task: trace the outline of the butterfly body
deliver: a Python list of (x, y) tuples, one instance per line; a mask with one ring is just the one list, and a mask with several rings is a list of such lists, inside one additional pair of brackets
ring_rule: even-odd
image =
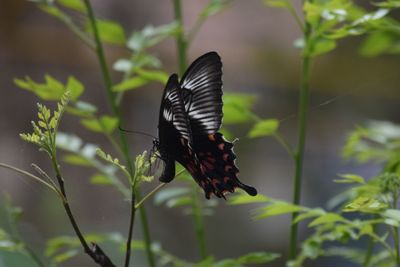
[(160, 182), (169, 182), (175, 177), (175, 160), (185, 167), (195, 180), (203, 189), (207, 198), (214, 194), (218, 197), (224, 197), (225, 192), (233, 192), (236, 187), (240, 187), (252, 196), (258, 194), (255, 189), (240, 182), (237, 177), (239, 171), (234, 162), (236, 157), (232, 149), (234, 144), (224, 139), (223, 135), (218, 132), (221, 125), (223, 115), (222, 110), (222, 64), (220, 58), (216, 52), (209, 52), (193, 62), (179, 82), (176, 74), (171, 75), (166, 85), (162, 98), (159, 117), (159, 141), (155, 143), (161, 158), (165, 163), (164, 170), (160, 178)]

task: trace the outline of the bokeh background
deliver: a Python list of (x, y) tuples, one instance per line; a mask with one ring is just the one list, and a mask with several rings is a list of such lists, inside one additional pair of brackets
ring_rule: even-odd
[[(335, 51), (316, 60), (312, 71), (311, 96), (304, 171), (302, 203), (309, 206), (322, 206), (344, 187), (331, 182), (337, 174), (351, 172), (370, 177), (378, 172), (379, 165), (360, 165), (342, 160), (340, 154), (347, 133), (357, 125), (361, 125), (370, 119), (400, 122), (399, 58), (392, 56), (368, 58), (359, 55), (360, 38), (349, 38), (341, 42)], [(97, 104), (101, 114), (110, 113), (96, 55), (86, 47), (60, 22), (42, 12), (31, 2), (19, 0), (1, 0), (0, 23), (0, 161), (25, 169), (30, 169), (30, 163), (34, 162), (46, 169), (51, 170), (45, 154), (20, 139), (18, 133), (30, 131), (30, 121), (36, 117), (36, 104), (39, 100), (35, 95), (15, 87), (13, 78), (28, 75), (35, 81), (43, 81), (43, 75), (48, 73), (64, 82), (72, 74), (85, 84), (86, 90), (81, 99)], [(188, 62), (211, 50), (219, 51), (224, 65), (224, 91), (254, 93), (259, 97), (253, 111), (263, 118), (276, 118), (281, 120), (281, 132), (292, 145), (296, 144), (297, 124), (296, 115), (301, 66), (299, 51), (292, 44), (301, 34), (290, 14), (280, 9), (268, 8), (259, 1), (233, 1), (231, 7), (206, 21), (188, 52)], [(253, 222), (250, 216), (251, 206), (230, 206), (220, 200), (215, 215), (206, 219), (206, 232), (209, 249), (216, 258), (234, 257), (253, 251), (268, 250), (285, 254), (289, 237), (289, 220), (286, 216)], [(56, 196), (36, 183), (7, 170), (0, 169), (0, 189), (11, 196), (13, 202), (24, 210), (19, 227), (24, 238), (38, 251), (42, 251), (47, 239), (61, 234), (72, 234), (72, 229)], [(256, 187), (260, 193), (276, 198), (291, 200), (293, 163), (281, 146), (273, 138), (249, 139), (245, 136), (252, 125), (243, 124), (230, 129), (240, 140), (235, 145), (242, 180)], [(84, 232), (119, 232), (126, 234), (130, 205), (114, 189), (90, 185), (88, 178), (92, 173), (83, 168), (65, 165), (64, 169), (72, 208)], [(192, 218), (184, 215), (182, 210), (155, 206), (149, 201), (146, 205), (153, 240), (159, 241), (165, 249), (178, 256), (191, 261), (199, 259)], [(141, 29), (146, 25), (160, 25), (173, 21), (172, 1), (149, 0), (145, 1), (92, 0), (97, 17), (112, 19), (121, 23), (128, 34)], [(128, 92), (122, 104), (127, 129), (139, 130), (156, 135), (160, 100), (163, 87), (158, 84), (152, 84), (140, 89)], [(169, 73), (177, 72), (176, 47), (172, 37), (151, 50), (163, 63), (164, 68)], [(75, 118), (65, 116), (60, 130), (72, 132), (94, 143), (107, 147), (105, 138), (85, 131)], [(184, 24), (190, 28), (207, 1), (193, 0), (183, 2)], [(128, 138), (133, 154), (152, 148), (152, 139), (132, 134)], [(107, 60), (111, 64), (128, 53), (124, 49), (106, 45)], [(95, 266), (84, 253), (79, 257), (67, 262), (61, 266)], [(339, 266), (337, 261), (322, 259), (308, 266)], [(136, 266), (146, 266), (144, 254), (134, 252)], [(141, 239), (140, 227), (135, 227), (135, 238)], [(301, 237), (307, 234), (306, 228), (301, 224)], [(117, 263), (122, 261), (121, 255), (112, 255)], [(114, 72), (113, 80), (118, 81), (122, 76)], [(0, 266), (5, 266), (4, 260), (0, 253)], [(145, 192), (155, 186), (154, 183), (145, 187)], [(281, 261), (268, 266), (284, 266)]]

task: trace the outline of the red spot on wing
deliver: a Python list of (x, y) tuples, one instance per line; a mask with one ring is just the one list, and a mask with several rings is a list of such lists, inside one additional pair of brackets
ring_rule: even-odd
[(223, 154), (223, 160), (226, 161), (228, 160), (229, 156), (229, 155), (230, 154), (227, 153)]
[(218, 145), (219, 150), (224, 150), (225, 145), (226, 144), (222, 143)]

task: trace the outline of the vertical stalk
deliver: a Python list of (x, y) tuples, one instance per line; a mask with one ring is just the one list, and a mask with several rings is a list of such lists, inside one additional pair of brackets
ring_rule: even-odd
[[(181, 78), (186, 69), (187, 65), (186, 61), (187, 51), (187, 41), (184, 34), (184, 25), (182, 15), (182, 9), (181, 0), (173, 0), (174, 5), (174, 9), (175, 19), (178, 24), (180, 29), (176, 36), (177, 51), (179, 68), (179, 74)], [(201, 212), (201, 201), (197, 192), (197, 185), (194, 185), (193, 190), (193, 195), (194, 201), (192, 206), (194, 219), (196, 236), (198, 244), (200, 254), (202, 259), (205, 259), (208, 255), (206, 243), (205, 238), (205, 232), (204, 221), (203, 216)]]
[(208, 252), (205, 237), (205, 231), (204, 222), (202, 214), (202, 204), (200, 199), (199, 198), (198, 194), (197, 185), (193, 188), (193, 195), (194, 201), (192, 205), (192, 207), (195, 223), (195, 230), (199, 248), (200, 255), (202, 259), (206, 259), (208, 255)]
[[(119, 124), (122, 125), (122, 118), (120, 110), (117, 101), (116, 96), (112, 90), (112, 83), (111, 78), (105, 58), (103, 47), (100, 38), (96, 23), (96, 20), (89, 0), (84, 0), (86, 8), (89, 21), (90, 21), (93, 32), (96, 45), (96, 51), (99, 61), (103, 78), (108, 96), (108, 100), (111, 106), (113, 114), (119, 119)], [(132, 232), (133, 232), (135, 212), (136, 193), (132, 188), (131, 201), (132, 206), (131, 211), (129, 228), (128, 232), (130, 233), (128, 237), (126, 248), (127, 249), (125, 262), (125, 266), (129, 266)], [(131, 177), (134, 177), (134, 173), (128, 145), (125, 134), (121, 131), (119, 131), (120, 146), (124, 155), (124, 158), (128, 168), (128, 171)], [(146, 247), (146, 252), (149, 258), (153, 259), (149, 263), (151, 267), (155, 267), (154, 260), (154, 255), (150, 248), (149, 250), (150, 245)], [(143, 233), (144, 231), (144, 236), (148, 237), (148, 241), (150, 242), (149, 234), (148, 229), (148, 225), (142, 227)], [(143, 207), (140, 207), (141, 214), (145, 214), (145, 211)]]
[[(294, 155), (295, 163), (295, 168), (293, 194), (293, 204), (297, 205), (300, 203), (301, 195), (301, 189), (302, 175), (304, 155), (307, 124), (307, 111), (309, 99), (309, 85), (310, 75), (311, 57), (308, 51), (311, 44), (310, 36), (311, 32), (311, 26), (306, 22), (304, 34), (305, 46), (303, 51), (302, 66), (302, 79), (299, 98), (298, 121), (298, 145)], [(298, 214), (296, 211), (292, 215), (290, 236), (289, 255), (289, 259), (295, 259), (297, 252), (297, 247), (298, 225), (294, 221)]]
[(181, 0), (173, 0), (174, 2), (174, 6), (175, 20), (178, 24), (179, 26), (179, 30), (176, 36), (177, 52), (178, 56), (179, 76), (182, 77), (182, 76), (185, 71), (187, 62), (186, 59), (186, 52), (187, 46), (186, 41), (184, 35), (184, 25), (183, 21), (182, 14)]
[[(147, 215), (143, 206), (140, 206), (139, 209), (140, 214), (140, 218), (143, 230), (143, 237), (146, 251), (150, 251), (152, 252), (151, 243), (151, 238), (150, 238), (148, 222)], [(154, 267), (156, 266), (155, 260), (153, 254), (153, 253), (147, 253), (147, 257), (149, 265), (149, 266)], [(138, 199), (141, 199), (142, 198), (139, 190), (136, 192)]]

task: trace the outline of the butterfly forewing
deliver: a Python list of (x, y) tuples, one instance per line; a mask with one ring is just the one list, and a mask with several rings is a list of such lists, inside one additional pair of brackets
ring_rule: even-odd
[[(191, 145), (192, 141), (192, 137), (190, 125), (188, 116), (185, 110), (185, 107), (183, 101), (182, 92), (179, 85), (177, 75), (173, 73), (170, 77), (165, 88), (161, 106), (160, 111), (159, 129), (161, 132), (164, 128), (160, 126), (160, 125), (165, 124), (172, 124), (177, 131), (179, 135), (187, 140)], [(161, 134), (159, 139), (162, 139), (165, 135)], [(164, 139), (159, 142), (163, 143)]]
[(210, 52), (202, 56), (192, 63), (184, 75), (181, 81), (181, 86), (183, 93), (183, 98), (185, 106), (190, 122), (193, 135), (210, 134), (217, 132), (220, 128), (223, 114), (222, 111), (222, 64), (220, 58), (216, 52)]

